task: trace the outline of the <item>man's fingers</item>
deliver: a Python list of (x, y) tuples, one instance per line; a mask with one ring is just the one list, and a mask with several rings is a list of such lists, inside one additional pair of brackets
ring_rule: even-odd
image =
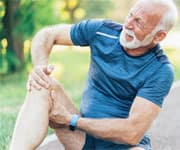
[(41, 86), (34, 81), (35, 80), (30, 80), (30, 86), (36, 89), (37, 90), (41, 90)]
[(32, 79), (35, 80), (36, 83), (45, 88), (49, 88), (49, 84), (45, 81), (38, 75), (34, 72), (31, 74)]
[(46, 75), (42, 68), (38, 67), (34, 69), (34, 72), (43, 80), (48, 84), (49, 82), (48, 76)]
[(50, 64), (42, 66), (38, 66), (41, 67), (43, 71), (46, 75), (50, 75), (54, 69), (54, 66)]
[(50, 85), (50, 83), (48, 75), (50, 75), (52, 72), (54, 68), (52, 64), (51, 66), (50, 64), (48, 65), (40, 65), (35, 67), (29, 77), (29, 79), (26, 85), (27, 90), (30, 91), (31, 91), (33, 86), (35, 89), (40, 90), (42, 88), (46, 88), (48, 89)]
[(53, 129), (55, 129), (65, 127), (59, 124), (54, 122), (55, 121), (49, 120), (49, 126)]

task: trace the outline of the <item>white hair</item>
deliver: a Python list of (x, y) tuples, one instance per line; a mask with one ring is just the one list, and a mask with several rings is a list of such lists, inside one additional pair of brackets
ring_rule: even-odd
[(160, 30), (164, 30), (168, 31), (174, 26), (176, 22), (178, 17), (178, 13), (177, 8), (173, 0), (140, 0), (137, 2), (146, 2), (151, 3), (153, 4), (162, 6), (166, 8), (166, 10), (161, 19), (158, 25), (157, 26), (158, 29)]

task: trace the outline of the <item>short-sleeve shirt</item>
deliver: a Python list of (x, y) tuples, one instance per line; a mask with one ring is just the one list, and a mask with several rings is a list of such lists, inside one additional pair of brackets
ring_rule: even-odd
[(86, 20), (72, 26), (71, 31), (71, 37), (72, 41), (75, 45), (82, 46), (89, 46), (91, 50), (91, 58), (86, 85), (84, 90), (82, 99), (81, 104), (81, 113), (83, 117), (94, 118), (127, 118), (129, 114), (130, 109), (135, 97), (138, 96), (143, 98), (161, 107), (162, 107), (163, 101), (165, 97), (168, 93), (172, 84), (174, 75), (173, 74), (173, 68), (167, 57), (164, 53), (162, 49), (159, 44), (154, 47), (144, 54), (139, 56), (133, 56), (129, 55), (124, 49), (120, 42), (119, 38), (122, 30), (122, 25), (118, 23), (108, 20), (103, 20), (94, 19), (90, 20)]

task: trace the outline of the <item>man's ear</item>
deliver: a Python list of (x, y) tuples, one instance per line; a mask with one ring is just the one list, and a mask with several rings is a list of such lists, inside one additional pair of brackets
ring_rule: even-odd
[(158, 32), (157, 32), (153, 40), (153, 43), (156, 44), (160, 42), (166, 38), (167, 32), (162, 30)]

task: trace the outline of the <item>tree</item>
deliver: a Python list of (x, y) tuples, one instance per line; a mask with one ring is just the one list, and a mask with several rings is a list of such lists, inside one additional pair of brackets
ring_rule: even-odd
[(69, 20), (71, 23), (75, 22), (76, 18), (75, 13), (75, 11), (79, 8), (81, 0), (64, 0), (65, 4), (65, 6), (64, 10), (68, 12), (69, 14)]
[(107, 14), (107, 10), (111, 8), (112, 0), (50, 0), (52, 1), (46, 0), (0, 0), (0, 60), (0, 74), (12, 73), (23, 69), (27, 61), (24, 52), (24, 44), (26, 44), (25, 40), (31, 39), (35, 32), (44, 26), (58, 23), (63, 22), (68, 23), (72, 23), (76, 22), (81, 19), (95, 17), (99, 17)]
[[(24, 38), (27, 33), (33, 31), (33, 22), (32, 24), (33, 15), (26, 10), (30, 10), (32, 13), (33, 5), (33, 1), (29, 1), (25, 3), (23, 1), (17, 0), (2, 0), (0, 1), (3, 5), (4, 9), (4, 15), (1, 21), (2, 28), (1, 29), (1, 35), (0, 39), (2, 40), (3, 39), (7, 40), (6, 54), (5, 56), (7, 64), (7, 68), (5, 73), (9, 73), (14, 72), (18, 70), (22, 69), (25, 63), (23, 51)], [(23, 16), (24, 11), (28, 12), (27, 13), (27, 15)], [(27, 29), (27, 27), (29, 31), (28, 32), (24, 32), (24, 29)], [(24, 23), (27, 21), (29, 22), (25, 24), (27, 25), (26, 27)], [(31, 26), (31, 28), (28, 28), (28, 26)]]
[(85, 8), (85, 17), (88, 18), (108, 18), (112, 16), (108, 13), (112, 12), (113, 9), (115, 5), (115, 1), (113, 0), (82, 0), (81, 6), (84, 10)]
[[(26, 39), (30, 39), (39, 25), (36, 20), (37, 18), (38, 20), (39, 11), (49, 7), (52, 5), (47, 5), (48, 1), (49, 0), (44, 0), (44, 4), (48, 6), (40, 8), (40, 1), (26, 0), (0, 0), (0, 22), (1, 20), (0, 29), (0, 34), (1, 32), (0, 38), (2, 45), (1, 43), (0, 52), (0, 74), (12, 73), (23, 69), (25, 65), (27, 60), (25, 60), (24, 51), (24, 42)], [(47, 20), (45, 17), (45, 15), (48, 16), (46, 12), (43, 17), (43, 14), (41, 14), (43, 18)], [(7, 43), (8, 44), (3, 44), (3, 43)]]
[(61, 0), (60, 2), (59, 0), (60, 12), (60, 20), (64, 22), (73, 23), (74, 23), (82, 19), (93, 18), (103, 18), (107, 17), (108, 14), (110, 10), (112, 10), (114, 2), (113, 0)]

